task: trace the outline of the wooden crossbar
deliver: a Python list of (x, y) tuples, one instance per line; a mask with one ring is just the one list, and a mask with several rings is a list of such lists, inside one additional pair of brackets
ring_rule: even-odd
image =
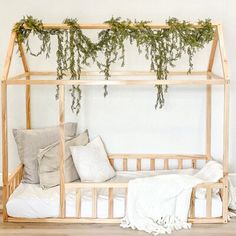
[[(100, 29), (108, 29), (112, 27), (108, 24), (102, 23), (95, 23), (91, 24), (80, 23), (79, 25), (81, 29), (86, 29), (90, 30), (95, 29), (93, 30)], [(54, 24), (44, 23), (43, 26), (46, 29), (69, 29), (69, 26), (66, 24)], [(148, 26), (153, 29), (157, 29), (170, 28), (168, 24), (149, 23), (148, 23), (147, 26)], [(195, 28), (201, 28), (201, 26), (197, 23), (192, 23), (192, 26)], [(215, 27), (219, 25), (218, 23), (212, 22), (212, 26)], [(131, 24), (131, 26), (133, 25), (134, 27), (134, 24)], [(27, 28), (27, 26), (24, 27)]]
[(148, 85), (191, 85), (195, 86), (210, 85), (218, 85), (229, 84), (229, 81), (222, 80), (218, 79), (204, 80), (188, 80), (184, 79), (186, 80), (11, 80), (1, 81), (9, 85), (84, 85), (88, 86), (89, 84), (90, 86), (97, 85), (127, 85), (125, 86), (132, 85), (143, 85), (141, 86)]
[[(120, 71), (110, 71), (110, 74), (112, 77), (115, 76), (156, 76), (156, 73), (151, 71), (147, 71), (135, 70), (131, 71), (127, 70), (124, 70)], [(187, 77), (196, 76), (206, 76), (208, 72), (206, 71), (191, 71), (191, 73), (190, 73), (187, 71), (169, 71), (168, 74), (168, 76), (189, 76)], [(53, 76), (53, 77), (57, 76), (57, 72), (53, 71), (32, 71), (28, 73), (31, 76)], [(104, 76), (104, 73), (103, 73), (99, 71), (81, 71), (80, 75), (83, 76)], [(66, 73), (65, 71), (65, 76), (71, 76), (71, 73), (67, 71)]]
[[(199, 71), (193, 71), (189, 74), (185, 71), (169, 71), (168, 76), (176, 76), (199, 77), (206, 76), (209, 78), (223, 80), (225, 79), (222, 76), (218, 75), (213, 72)], [(36, 77), (56, 77), (58, 73), (51, 71), (41, 71), (43, 72), (35, 71), (30, 71), (32, 72), (27, 72), (15, 75), (8, 78), (8, 80), (16, 80), (21, 79), (27, 77), (31, 77), (32, 80)], [(155, 76), (154, 72), (146, 71), (111, 71), (111, 74), (110, 72), (111, 77), (126, 77), (130, 76), (139, 77), (148, 77)], [(81, 73), (81, 77), (103, 77), (104, 75), (105, 74), (98, 72), (100, 71), (82, 71)], [(65, 74), (65, 78), (71, 76), (71, 73), (67, 72)]]

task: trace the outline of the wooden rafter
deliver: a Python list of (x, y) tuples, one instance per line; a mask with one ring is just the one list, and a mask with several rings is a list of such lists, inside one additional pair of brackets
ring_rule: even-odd
[[(102, 23), (86, 24), (80, 23), (79, 25), (81, 29), (85, 29), (90, 30), (94, 29), (95, 30), (104, 29), (108, 29), (112, 27), (108, 24)], [(66, 24), (48, 24), (44, 23), (43, 26), (46, 29), (69, 29), (69, 26)], [(149, 23), (146, 25), (153, 29), (158, 29), (169, 28), (169, 25), (167, 24)], [(197, 23), (193, 23), (193, 26), (196, 28), (200, 28), (201, 26)], [(214, 22), (212, 23), (213, 27), (215, 27), (219, 25), (219, 24)], [(27, 28), (27, 26), (24, 27)], [(132, 24), (131, 25), (132, 27)]]

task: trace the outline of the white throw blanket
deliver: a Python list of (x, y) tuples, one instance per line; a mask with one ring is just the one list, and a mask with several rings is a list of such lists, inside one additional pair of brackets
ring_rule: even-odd
[[(187, 223), (187, 220), (190, 203), (192, 188), (198, 184), (204, 182), (217, 182), (223, 175), (222, 165), (214, 161), (209, 161), (195, 176), (185, 175), (180, 175), (174, 174), (143, 178), (140, 178), (129, 181), (128, 187), (127, 208), (126, 215), (122, 220), (121, 227), (126, 228), (130, 227), (131, 228), (145, 231), (154, 235), (170, 233), (174, 230), (191, 228), (191, 224)], [(205, 192), (202, 191), (197, 193), (200, 195), (205, 195)]]

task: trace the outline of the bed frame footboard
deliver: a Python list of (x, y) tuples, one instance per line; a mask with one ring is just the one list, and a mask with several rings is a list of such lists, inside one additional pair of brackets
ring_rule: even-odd
[(8, 181), (6, 185), (3, 185), (3, 218), (4, 222), (7, 221), (8, 217), (6, 208), (6, 204), (10, 196), (19, 185), (21, 182), (23, 175), (24, 168), (23, 164), (19, 164), (13, 172), (8, 178)]
[[(64, 217), (59, 216), (56, 218), (45, 218), (41, 219), (19, 218), (7, 217), (6, 204), (3, 204), (3, 209), (6, 215), (5, 221), (14, 222), (45, 222), (68, 223), (120, 223), (120, 218), (114, 217), (114, 191), (117, 189), (123, 189), (125, 192), (125, 196), (124, 209), (126, 209), (128, 187), (128, 183), (114, 182), (94, 183), (78, 182), (71, 183), (65, 183), (65, 190), (76, 190), (76, 196), (75, 200), (76, 210), (76, 217), (66, 217), (64, 208)], [(188, 221), (192, 223), (227, 223), (228, 211), (228, 176), (226, 176), (216, 183), (205, 183), (199, 184), (194, 188), (193, 188), (190, 205)], [(5, 202), (7, 202), (8, 198), (20, 183), (23, 175), (23, 165), (19, 165), (9, 178), (7, 186), (5, 186), (6, 190)], [(195, 195), (197, 188), (205, 189), (206, 195), (206, 217), (195, 217)], [(98, 196), (98, 189), (106, 189), (108, 193), (108, 202), (107, 200), (108, 207), (107, 218), (98, 218), (97, 208)], [(91, 191), (91, 217), (81, 217), (81, 209), (82, 191), (85, 189)], [(212, 217), (212, 189), (219, 189), (220, 196), (222, 201), (222, 217)], [(136, 159), (137, 163), (136, 168), (138, 170), (142, 170), (141, 161), (141, 156), (133, 155), (129, 156), (129, 157), (121, 155), (112, 155), (110, 159), (113, 165), (115, 157), (123, 159), (123, 170), (128, 170), (128, 158)], [(155, 169), (155, 161), (159, 156), (152, 155), (147, 159), (150, 159), (150, 169)], [(171, 160), (162, 157), (165, 164), (163, 169), (168, 169), (169, 165), (167, 163)], [(196, 159), (191, 160), (193, 167), (196, 168)], [(178, 165), (179, 169), (183, 168), (182, 161), (181, 159), (181, 165)], [(66, 207), (66, 202), (63, 203)], [(184, 155), (183, 159), (186, 159)]]
[[(120, 219), (114, 217), (113, 212), (113, 191), (118, 188), (125, 189), (126, 194), (125, 201), (125, 210), (126, 208), (128, 183), (72, 183), (70, 184), (66, 184), (66, 189), (76, 189), (76, 207), (77, 217), (78, 219), (74, 221), (77, 222), (94, 223), (100, 221), (104, 223), (120, 223)], [(227, 193), (228, 195), (227, 188), (228, 188), (227, 184), (226, 177), (220, 180), (219, 182), (215, 183), (203, 183), (198, 185), (193, 189), (191, 199), (188, 221), (192, 223), (227, 223)], [(102, 188), (108, 189), (108, 218), (102, 219), (97, 218), (97, 191)], [(81, 191), (86, 188), (91, 190), (92, 194), (92, 218), (85, 218), (81, 217)], [(206, 193), (206, 217), (195, 217), (195, 193), (198, 188), (205, 189)], [(212, 217), (212, 189), (219, 189), (220, 194), (222, 202), (222, 217)]]
[[(190, 205), (188, 221), (192, 223), (227, 223), (228, 219), (228, 183), (227, 176), (223, 177), (219, 182), (215, 183), (205, 183), (199, 184), (194, 188), (193, 188)], [(197, 190), (198, 189), (204, 189), (206, 193), (206, 216), (204, 217), (196, 217), (195, 214), (195, 194)], [(222, 217), (213, 217), (212, 214), (212, 195), (213, 189), (219, 189), (220, 196), (222, 201)]]

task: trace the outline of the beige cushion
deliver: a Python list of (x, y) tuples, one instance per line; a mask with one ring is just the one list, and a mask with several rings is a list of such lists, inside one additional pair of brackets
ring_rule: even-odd
[(78, 173), (82, 182), (103, 182), (115, 176), (115, 172), (110, 163), (108, 159), (107, 154), (105, 150), (104, 145), (100, 137), (95, 138), (95, 139), (85, 146), (74, 146), (70, 147), (74, 163)]
[[(59, 131), (59, 126), (46, 128), (38, 129), (13, 129), (13, 134), (17, 145), (19, 157), (21, 161), (24, 165), (24, 171), (23, 182), (33, 184), (39, 183), (38, 166), (37, 155), (40, 149), (52, 144), (58, 141), (60, 136)], [(73, 137), (76, 135), (77, 123), (65, 123), (65, 137)]]
[[(49, 188), (58, 185), (60, 182), (60, 177), (59, 166), (60, 154), (59, 156), (60, 150), (60, 145), (58, 142), (46, 148), (41, 150), (40, 151), (38, 155), (39, 168), (39, 172), (40, 184), (42, 188)], [(86, 130), (85, 132), (79, 135), (75, 138), (67, 140), (65, 143), (65, 160), (64, 164), (65, 168), (65, 182), (72, 182), (78, 179), (79, 177), (74, 165), (71, 155), (70, 150), (70, 146), (85, 145), (89, 142), (88, 132)]]

